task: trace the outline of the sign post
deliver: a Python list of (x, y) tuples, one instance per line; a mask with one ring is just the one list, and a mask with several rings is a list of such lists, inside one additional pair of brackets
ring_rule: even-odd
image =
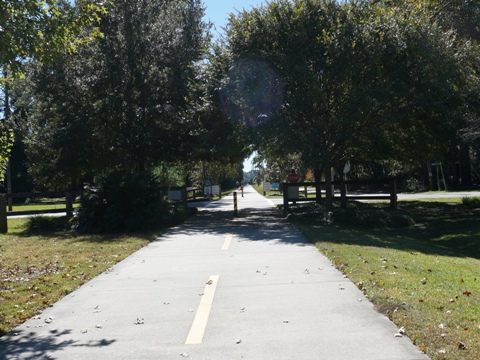
[(211, 181), (209, 180), (205, 180), (204, 183), (204, 195), (209, 198), (211, 198), (212, 194), (212, 190)]
[(264, 182), (263, 188), (264, 196), (265, 196), (267, 192), (271, 191), (271, 183), (269, 182)]
[(216, 195), (220, 197), (221, 199), (220, 186), (218, 185), (214, 185), (211, 187), (212, 191), (212, 195), (214, 196)]

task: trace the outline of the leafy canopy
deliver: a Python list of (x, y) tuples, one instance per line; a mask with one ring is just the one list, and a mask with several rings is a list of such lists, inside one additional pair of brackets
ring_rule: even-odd
[(97, 28), (93, 26), (87, 37), (79, 36), (86, 25), (90, 26), (97, 23), (100, 15), (106, 11), (103, 7), (90, 0), (76, 0), (76, 6), (72, 6), (69, 1), (61, 0), (3, 0), (0, 4), (0, 21), (1, 25), (0, 34), (0, 66), (14, 72), (19, 71), (22, 63), (25, 59), (34, 58), (44, 61), (50, 61), (58, 54), (75, 51), (78, 44), (92, 37), (99, 35)]
[[(357, 2), (342, 4), (332, 1), (299, 0), (294, 2), (282, 0), (231, 16), (228, 31), (228, 46), (234, 60), (235, 76), (229, 77), (233, 103), (246, 121), (260, 117), (264, 119), (257, 131), (257, 142), (267, 153), (283, 155), (299, 152), (306, 166), (316, 169), (329, 167), (353, 158), (419, 160), (440, 150), (450, 138), (462, 104), (466, 73), (459, 61), (460, 47), (453, 32), (446, 32), (421, 11), (411, 13), (411, 7), (391, 7), (381, 3)], [(262, 88), (257, 84), (266, 84), (265, 71), (257, 73), (254, 69), (260, 62), (271, 70), (273, 87)], [(270, 91), (278, 105), (274, 107), (265, 107), (266, 91)], [(246, 94), (253, 94), (259, 103), (248, 102)]]

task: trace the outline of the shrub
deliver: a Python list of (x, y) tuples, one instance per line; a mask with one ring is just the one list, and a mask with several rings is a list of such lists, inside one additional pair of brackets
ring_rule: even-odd
[(294, 208), (292, 207), (290, 212), (287, 216), (287, 220), (297, 223), (305, 222), (310, 223), (318, 223), (333, 224), (341, 226), (350, 227), (350, 226), (368, 228), (396, 228), (409, 227), (415, 224), (414, 220), (408, 214), (398, 210), (393, 210), (375, 207), (377, 206), (373, 204), (364, 204), (356, 202), (350, 202), (348, 208), (334, 208), (333, 211), (326, 212), (324, 206), (313, 203), (299, 205)]
[(385, 210), (381, 209), (374, 209), (354, 208), (352, 209), (339, 209), (333, 212), (333, 222), (339, 225), (347, 225), (368, 228), (396, 228), (409, 227), (415, 224), (414, 220), (407, 214), (402, 213), (398, 211)]
[(478, 197), (463, 197), (462, 200), (462, 204), (467, 207), (472, 208), (480, 208), (480, 198)]
[(26, 227), (26, 233), (41, 233), (48, 232), (63, 231), (68, 230), (68, 221), (66, 217), (57, 217), (37, 216), (33, 216), (28, 219)]
[(406, 181), (406, 189), (407, 191), (416, 192), (422, 192), (427, 190), (427, 187), (423, 181), (412, 177)]
[(115, 172), (97, 178), (93, 185), (86, 185), (82, 194), (80, 207), (76, 217), (75, 226), (78, 231), (98, 233), (126, 232), (135, 231), (161, 226), (171, 221), (172, 216), (166, 203), (162, 201), (162, 194), (157, 177), (150, 175), (143, 175), (134, 173), (126, 174)]

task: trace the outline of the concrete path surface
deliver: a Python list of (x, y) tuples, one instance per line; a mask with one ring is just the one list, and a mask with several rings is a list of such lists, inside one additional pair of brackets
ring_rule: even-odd
[(210, 204), (194, 218), (175, 228), (55, 304), (37, 317), (27, 321), (10, 334), (0, 338), (0, 359), (176, 359), (223, 360), (238, 359), (261, 360), (367, 360), (416, 360), (427, 359), (407, 337), (394, 337), (398, 330), (392, 322), (375, 311), (372, 305), (354, 285), (332, 266), (330, 262), (309, 243), (296, 228), (283, 220), (270, 201), (263, 198), (250, 187), (246, 187), (244, 197), (238, 196), (239, 217), (234, 218), (232, 195)]

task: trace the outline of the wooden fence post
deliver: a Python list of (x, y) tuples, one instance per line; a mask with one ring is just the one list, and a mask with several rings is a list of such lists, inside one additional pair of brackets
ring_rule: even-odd
[(394, 179), (392, 179), (390, 185), (390, 204), (393, 209), (397, 209), (397, 195), (396, 180)]
[(181, 193), (182, 203), (185, 210), (188, 208), (188, 197), (187, 188), (188, 187), (184, 186), (182, 187), (181, 188)]
[(71, 192), (67, 192), (65, 193), (66, 205), (66, 215), (67, 219), (70, 219), (72, 216), (73, 218), (73, 196)]
[(4, 195), (0, 195), (0, 233), (4, 234), (8, 232), (7, 215), (7, 203)]
[(347, 206), (347, 191), (345, 178), (345, 174), (342, 174), (341, 182), (340, 186), (341, 198), (341, 208), (346, 208)]

